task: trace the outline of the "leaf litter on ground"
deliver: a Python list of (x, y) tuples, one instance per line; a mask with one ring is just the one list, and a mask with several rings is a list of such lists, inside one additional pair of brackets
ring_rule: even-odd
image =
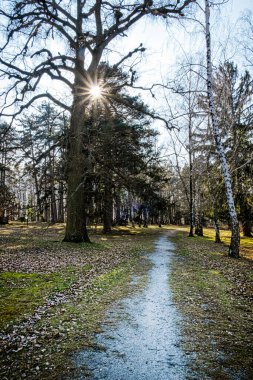
[[(0, 265), (2, 285), (9, 288), (6, 295), (3, 291), (2, 304), (8, 301), (9, 292), (14, 293), (20, 291), (20, 273), (24, 286), (27, 280), (26, 276), (42, 276), (37, 284), (43, 288), (43, 276), (57, 275), (62, 276), (61, 291), (54, 288), (46, 289), (45, 294), (25, 313), (20, 313), (21, 309), (17, 309), (13, 318), (8, 316), (6, 323), (2, 325), (2, 332), (0, 336), (1, 346), (1, 372), (4, 379), (17, 379), (24, 378), (35, 379), (58, 378), (58, 368), (66, 358), (66, 352), (78, 348), (78, 342), (82, 345), (92, 345), (92, 334), (98, 327), (99, 318), (102, 318), (103, 310), (113, 297), (113, 291), (110, 296), (110, 283), (114, 281), (114, 276), (119, 282), (128, 276), (124, 273), (131, 272), (131, 267), (141, 253), (149, 249), (152, 242), (153, 236), (151, 231), (151, 239), (147, 239), (147, 235), (139, 234), (130, 235), (127, 229), (115, 235), (105, 237), (98, 233), (92, 234), (93, 244), (76, 244), (62, 243), (63, 226), (49, 228), (35, 225), (27, 227), (20, 225), (11, 225), (6, 228), (1, 228)], [(71, 365), (64, 368), (71, 372)], [(154, 236), (158, 231), (153, 230)]]
[(192, 369), (198, 373), (199, 378), (212, 379), (234, 379), (247, 380), (253, 377), (252, 361), (253, 343), (252, 327), (253, 323), (253, 309), (252, 305), (253, 295), (253, 278), (252, 273), (253, 261), (244, 258), (234, 259), (227, 257), (228, 247), (223, 244), (216, 244), (208, 239), (199, 237), (189, 238), (185, 231), (181, 232), (174, 238), (178, 253), (174, 261), (172, 275), (172, 284), (175, 300), (181, 312), (184, 317), (182, 323), (184, 350), (195, 353), (196, 359), (192, 364)]

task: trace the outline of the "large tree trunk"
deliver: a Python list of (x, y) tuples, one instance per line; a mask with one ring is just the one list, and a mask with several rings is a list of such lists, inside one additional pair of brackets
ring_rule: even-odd
[(121, 200), (119, 194), (118, 195), (116, 191), (115, 196), (115, 220), (117, 225), (119, 225), (121, 218)]
[(245, 220), (243, 220), (242, 224), (243, 232), (243, 236), (248, 237), (252, 237), (252, 224), (251, 220), (247, 219)]
[(198, 185), (196, 189), (195, 200), (195, 234), (198, 236), (203, 236), (203, 221), (204, 221), (202, 209), (203, 208), (202, 203), (203, 205), (203, 198), (202, 196)]
[(48, 222), (50, 221), (50, 209), (49, 202), (48, 198), (46, 198), (44, 204), (44, 211), (43, 215), (44, 213), (43, 221)]
[[(69, 145), (67, 163), (67, 168), (68, 178), (67, 183), (68, 187), (67, 192), (67, 220), (64, 241), (71, 242), (90, 242), (87, 230), (87, 216), (88, 192), (89, 184), (87, 183), (89, 176), (86, 174), (92, 173), (89, 142), (87, 138), (88, 136), (88, 129), (86, 117), (87, 113), (87, 94), (89, 94), (89, 83), (94, 80), (96, 73), (103, 51), (103, 47), (101, 46), (94, 49), (91, 62), (88, 70), (84, 70), (84, 51), (82, 43), (76, 45), (75, 70), (74, 93), (74, 97), (71, 114), (70, 132), (68, 141)], [(82, 22), (83, 18), (82, 11), (82, 0), (77, 0), (77, 12), (76, 37), (77, 41), (82, 40), (83, 38)]]
[(41, 199), (41, 190), (38, 184), (38, 180), (37, 176), (36, 169), (33, 170), (35, 170), (33, 176), (35, 181), (35, 185), (36, 203), (36, 221), (41, 221), (41, 220), (43, 213), (43, 209)]
[(196, 212), (195, 225), (195, 233), (197, 236), (201, 236), (202, 238), (203, 234), (203, 216), (201, 210), (198, 208)]
[(69, 140), (69, 148), (67, 160), (67, 176), (68, 180), (67, 199), (67, 220), (64, 241), (69, 242), (90, 242), (88, 235), (86, 224), (86, 196), (85, 192), (86, 184), (85, 186), (86, 178), (85, 167), (87, 164), (87, 151), (85, 155), (84, 137), (85, 121), (82, 103), (78, 99), (74, 101), (71, 120)]
[(58, 207), (58, 223), (64, 223), (64, 197), (63, 199), (64, 194), (64, 190), (62, 181), (60, 181), (59, 185), (58, 196), (59, 194)]
[[(87, 223), (86, 219), (87, 215), (87, 175), (89, 159), (89, 147), (87, 139), (86, 100), (85, 98), (89, 89), (87, 87), (87, 77), (93, 78), (96, 69), (99, 62), (99, 57), (95, 53), (91, 62), (93, 75), (84, 70), (84, 53), (82, 44), (76, 46), (75, 70), (74, 93), (68, 142), (67, 169), (67, 220), (64, 241), (69, 242), (90, 242), (87, 230)], [(76, 35), (77, 41), (83, 37), (82, 24), (82, 2), (79, 0), (77, 2), (77, 14)]]
[(37, 204), (36, 205), (36, 221), (41, 221), (43, 213), (43, 209), (41, 199), (41, 190), (39, 184), (37, 172), (36, 163), (33, 145), (33, 141), (31, 138), (32, 142), (31, 148), (32, 158), (33, 176), (35, 184), (35, 188), (36, 200)]
[(240, 233), (238, 220), (233, 197), (231, 176), (229, 170), (222, 142), (219, 128), (219, 124), (216, 113), (215, 106), (213, 91), (213, 76), (212, 71), (211, 48), (210, 25), (210, 7), (209, 0), (205, 0), (206, 33), (206, 45), (207, 53), (206, 51), (207, 63), (207, 89), (210, 113), (211, 115), (213, 135), (215, 140), (216, 146), (222, 169), (226, 191), (226, 195), (228, 208), (230, 217), (230, 224), (232, 233), (231, 236), (231, 241), (229, 249), (229, 256), (237, 258), (239, 257), (240, 237)]

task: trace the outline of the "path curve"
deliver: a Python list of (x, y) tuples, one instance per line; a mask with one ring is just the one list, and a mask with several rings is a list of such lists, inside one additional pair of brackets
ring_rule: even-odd
[[(91, 350), (78, 353), (75, 357), (75, 362), (78, 367), (88, 366), (91, 372), (89, 379), (105, 380), (181, 380), (186, 379), (187, 365), (187, 358), (180, 348), (180, 336), (178, 324), (180, 317), (172, 301), (172, 294), (169, 284), (170, 265), (173, 256), (174, 246), (167, 235), (163, 235), (157, 240), (154, 252), (148, 256), (153, 265), (148, 274), (149, 278), (147, 287), (142, 291), (128, 297), (109, 311), (107, 316), (111, 323), (102, 326), (103, 332), (97, 335), (97, 343), (103, 346), (105, 350)], [(82, 374), (81, 379), (85, 379)]]

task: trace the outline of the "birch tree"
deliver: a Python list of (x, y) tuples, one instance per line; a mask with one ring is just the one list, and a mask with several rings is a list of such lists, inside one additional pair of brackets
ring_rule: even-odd
[(222, 129), (223, 139), (226, 149), (226, 155), (229, 165), (232, 179), (233, 191), (238, 213), (238, 217), (242, 224), (242, 229), (245, 236), (251, 236), (252, 214), (252, 181), (253, 159), (253, 146), (251, 137), (252, 133), (252, 102), (253, 86), (252, 79), (247, 70), (243, 75), (239, 75), (239, 71), (236, 65), (232, 62), (227, 61), (222, 65), (220, 65), (215, 77), (215, 93), (216, 109), (218, 109), (219, 122)]
[(207, 93), (209, 105), (209, 110), (211, 118), (212, 124), (212, 129), (217, 151), (223, 173), (224, 180), (226, 191), (226, 196), (230, 219), (231, 235), (231, 240), (229, 250), (229, 256), (237, 258), (239, 257), (240, 235), (239, 224), (233, 196), (232, 185), (231, 177), (225, 153), (222, 141), (219, 120), (216, 113), (213, 86), (214, 85), (213, 81), (212, 62), (211, 45), (210, 22), (210, 0), (205, 0), (205, 26), (206, 48), (207, 79)]

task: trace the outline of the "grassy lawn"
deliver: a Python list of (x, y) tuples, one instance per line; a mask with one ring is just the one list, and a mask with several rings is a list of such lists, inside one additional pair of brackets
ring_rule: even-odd
[[(1, 374), (5, 379), (18, 380), (25, 378), (33, 380), (44, 379), (59, 379), (59, 372), (63, 376), (64, 371), (75, 378), (75, 370), (72, 365), (69, 354), (82, 348), (95, 345), (94, 334), (100, 330), (106, 310), (114, 302), (130, 292), (137, 291), (146, 284), (146, 274), (150, 264), (142, 254), (153, 249), (153, 244), (159, 233), (170, 230), (177, 248), (174, 258), (171, 282), (175, 297), (175, 301), (182, 315), (183, 346), (185, 351), (194, 354), (193, 369), (198, 375), (198, 379), (247, 379), (252, 378), (249, 353), (252, 348), (252, 261), (245, 258), (252, 258), (252, 239), (241, 238), (241, 259), (235, 260), (227, 257), (227, 247), (230, 235), (228, 231), (221, 231), (223, 244), (218, 245), (213, 242), (215, 232), (211, 229), (204, 229), (205, 237), (187, 238), (187, 227), (172, 226), (160, 228), (156, 227), (142, 228), (123, 227), (115, 228), (111, 235), (103, 235), (100, 227), (90, 229), (92, 244), (77, 244), (63, 243), (64, 225), (33, 224), (26, 226), (20, 223), (14, 223), (0, 228), (0, 282), (2, 310), (0, 315), (1, 337)], [(140, 279), (137, 284), (129, 281), (134, 274)], [(232, 372), (240, 375), (231, 378)]]
[[(253, 238), (249, 237), (244, 237), (241, 233), (240, 242), (240, 255), (248, 259), (253, 260)], [(221, 229), (220, 231), (220, 235), (222, 243), (223, 244), (228, 247), (230, 244), (231, 234), (230, 230), (225, 229)], [(204, 234), (203, 238), (201, 236), (201, 239), (209, 239), (207, 240), (214, 241), (215, 239), (215, 232), (213, 228), (204, 228)], [(187, 233), (189, 232), (189, 227), (185, 226), (169, 226), (170, 229), (180, 231)]]
[(224, 244), (214, 244), (214, 231), (207, 228), (204, 232), (205, 237), (188, 238), (186, 228), (180, 228), (173, 239), (177, 248), (177, 252), (173, 266), (171, 282), (175, 301), (182, 314), (183, 347), (186, 352), (193, 354), (195, 359), (191, 362), (192, 369), (196, 372), (199, 379), (248, 379), (253, 378), (252, 359), (253, 341), (252, 337), (253, 314), (252, 300), (253, 290), (253, 278), (252, 274), (253, 262), (245, 257), (252, 257), (252, 239), (241, 238), (241, 259), (236, 260), (227, 257), (227, 249), (230, 234), (226, 231), (222, 231), (221, 236)]
[[(155, 236), (161, 231), (157, 228), (144, 229), (138, 228), (118, 228), (109, 236), (102, 235), (99, 228), (91, 231), (92, 244), (76, 244), (62, 243), (64, 225), (51, 226), (34, 224), (27, 226), (17, 223), (0, 228), (0, 291), (2, 309), (0, 313), (1, 339), (1, 375), (6, 379), (14, 380), (23, 378), (36, 379), (59, 379), (59, 370), (62, 376), (64, 372), (74, 374), (69, 354), (86, 346), (94, 346), (94, 335), (100, 328), (105, 312), (111, 303), (130, 292), (135, 291), (145, 283), (145, 276), (149, 264), (142, 254), (152, 249)], [(131, 284), (130, 278), (136, 273), (141, 279), (138, 284)]]
[(65, 271), (65, 273), (52, 273), (46, 274), (28, 273), (6, 272), (0, 273), (0, 284), (1, 304), (5, 306), (0, 311), (0, 327), (1, 331), (25, 316), (31, 314), (35, 308), (44, 302), (48, 296), (54, 293), (63, 291), (71, 285), (76, 279), (75, 273), (70, 271)]

